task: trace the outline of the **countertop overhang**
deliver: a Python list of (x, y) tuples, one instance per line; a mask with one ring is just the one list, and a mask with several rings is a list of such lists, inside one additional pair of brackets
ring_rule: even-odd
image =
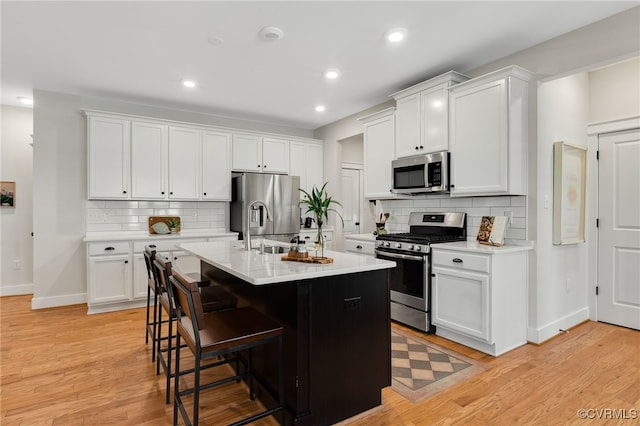
[(184, 238), (226, 238), (230, 237), (237, 238), (238, 233), (234, 232), (229, 232), (212, 229), (194, 229), (192, 230), (184, 230), (179, 233), (169, 234), (151, 234), (146, 231), (123, 231), (87, 232), (83, 240), (85, 242), (118, 241), (130, 241), (158, 239), (164, 239), (168, 240)]
[[(379, 259), (373, 257), (325, 250), (323, 255), (333, 258), (333, 263), (325, 264), (316, 264), (281, 260), (284, 253), (267, 253), (261, 254), (258, 248), (246, 251), (243, 246), (243, 241), (219, 241), (201, 243), (182, 243), (179, 247), (215, 267), (254, 285), (262, 285), (279, 283), (378, 270), (390, 269), (396, 266), (395, 262)], [(253, 246), (261, 244), (288, 247), (288, 245), (276, 241), (257, 239), (253, 239)]]

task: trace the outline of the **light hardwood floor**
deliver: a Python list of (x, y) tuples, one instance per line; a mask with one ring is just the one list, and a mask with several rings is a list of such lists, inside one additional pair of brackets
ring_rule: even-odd
[[(27, 425), (169, 425), (172, 420), (172, 405), (164, 404), (164, 379), (155, 375), (155, 366), (150, 360), (150, 346), (144, 343), (144, 309), (86, 316), (86, 305), (31, 311), (30, 306), (31, 296), (12, 296), (0, 298), (1, 322), (0, 424), (4, 426)], [(495, 358), (435, 336), (427, 336), (428, 340), (490, 365), (489, 369), (422, 402), (413, 404), (389, 388), (382, 390), (383, 405), (364, 418), (353, 421), (351, 425), (439, 425), (454, 424), (477, 425), (520, 425), (604, 424), (607, 416), (640, 416), (640, 332), (601, 323), (587, 322), (539, 346), (527, 345)], [(215, 397), (203, 397), (203, 425), (219, 425), (262, 408), (248, 400), (244, 386), (232, 383), (223, 390), (214, 391)], [(618, 419), (607, 424), (638, 424), (639, 419)], [(578, 409), (587, 409), (592, 420), (583, 420), (578, 417)], [(256, 424), (275, 425), (274, 419), (266, 419)]]

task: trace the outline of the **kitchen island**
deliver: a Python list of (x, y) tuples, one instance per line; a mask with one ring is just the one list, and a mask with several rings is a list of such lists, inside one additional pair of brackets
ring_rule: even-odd
[[(293, 424), (306, 425), (330, 425), (381, 405), (381, 389), (391, 385), (389, 288), (388, 272), (396, 263), (353, 254), (325, 251), (334, 261), (328, 264), (312, 264), (281, 260), (286, 253), (262, 254), (257, 250), (247, 251), (242, 248), (242, 240), (204, 243), (186, 243), (179, 247), (201, 258), (201, 273), (238, 296), (239, 306), (251, 306), (277, 320), (284, 326), (285, 374), (285, 398), (288, 413)], [(254, 371), (275, 391), (277, 380), (277, 352), (275, 347), (266, 347), (262, 350), (254, 352)], [(265, 241), (270, 245), (283, 244)]]

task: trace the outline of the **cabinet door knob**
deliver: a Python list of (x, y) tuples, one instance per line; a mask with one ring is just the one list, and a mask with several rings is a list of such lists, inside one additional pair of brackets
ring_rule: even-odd
[(124, 189), (123, 194), (126, 194), (128, 192), (125, 190)]
[(173, 192), (170, 192), (169, 195), (173, 195)]
[(421, 149), (424, 149), (424, 147), (422, 146), (418, 147)]
[(463, 263), (463, 260), (459, 258), (455, 258), (451, 260), (455, 263)]
[(125, 260), (124, 263), (127, 264), (128, 264), (128, 260)]
[(450, 187), (453, 188), (456, 186), (453, 184), (451, 184)]
[(262, 167), (260, 166), (262, 165), (257, 165), (258, 168)]
[(160, 193), (163, 195), (166, 193), (163, 191)]
[(205, 196), (208, 194), (205, 192), (202, 194)]
[(418, 150), (420, 148), (417, 146), (415, 146), (415, 150)]
[(267, 168), (267, 165), (264, 165), (263, 168)]

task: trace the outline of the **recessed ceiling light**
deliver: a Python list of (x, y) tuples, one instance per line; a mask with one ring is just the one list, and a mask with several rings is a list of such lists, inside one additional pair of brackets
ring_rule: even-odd
[(401, 28), (397, 28), (390, 31), (386, 34), (386, 38), (388, 42), (396, 43), (401, 41), (405, 38), (406, 34), (406, 30), (405, 30)]
[(186, 80), (182, 80), (182, 85), (187, 88), (194, 88), (197, 86), (197, 82), (193, 80), (185, 79)]
[(16, 98), (21, 102), (19, 103), (21, 103), (25, 105), (33, 105), (33, 100), (34, 99), (20, 96)]
[(324, 74), (327, 79), (335, 79), (339, 77), (339, 70), (335, 69), (329, 69)]
[(268, 41), (274, 41), (278, 40), (282, 38), (284, 34), (282, 30), (280, 28), (274, 27), (265, 27), (260, 30), (259, 34), (262, 39)]
[(317, 112), (321, 112), (325, 111), (326, 107), (322, 105), (319, 105), (315, 106), (315, 111)]

